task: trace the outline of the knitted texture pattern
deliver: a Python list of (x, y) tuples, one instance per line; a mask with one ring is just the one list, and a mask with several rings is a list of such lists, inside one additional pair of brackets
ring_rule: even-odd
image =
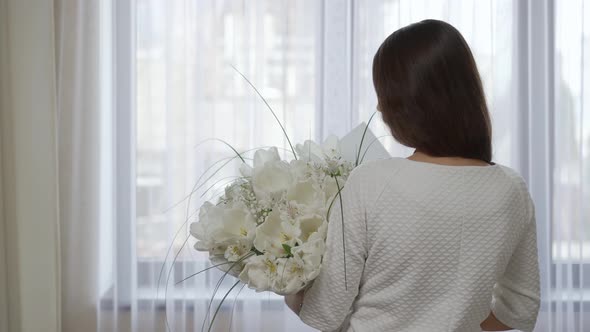
[(492, 310), (500, 322), (523, 331), (533, 331), (540, 303), (539, 276), (534, 208), (524, 181), (516, 172), (502, 165), (483, 166), (448, 166), (419, 162), (401, 158), (391, 158), (366, 163), (356, 168), (350, 176), (342, 192), (342, 207), (337, 199), (331, 211), (326, 250), (320, 274), (306, 294), (300, 316), (305, 323), (322, 331), (388, 331), (401, 332), (480, 331), (480, 324)]

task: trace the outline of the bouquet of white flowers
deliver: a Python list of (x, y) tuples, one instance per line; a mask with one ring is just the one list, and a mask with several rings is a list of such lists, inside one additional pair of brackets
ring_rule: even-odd
[[(270, 291), (283, 295), (295, 293), (309, 285), (319, 274), (324, 252), (330, 210), (354, 167), (361, 161), (360, 149), (363, 140), (371, 139), (374, 144), (376, 139), (363, 123), (341, 141), (332, 135), (321, 145), (309, 140), (295, 147), (295, 158), (289, 161), (281, 159), (276, 147), (255, 151), (252, 166), (245, 163), (240, 167), (241, 178), (230, 184), (216, 203), (205, 202), (200, 209), (199, 221), (191, 224), (191, 235), (198, 240), (195, 246), (197, 250), (209, 252), (211, 261), (223, 270), (239, 279), (250, 287), (258, 291)], [(382, 146), (372, 147), (370, 157), (387, 154)]]
[[(342, 190), (351, 171), (365, 160), (390, 157), (388, 153), (368, 128), (373, 116), (341, 139), (331, 135), (321, 145), (309, 140), (293, 147), (285, 129), (272, 109), (253, 84), (234, 67), (237, 71), (259, 96), (277, 121), (289, 144), (293, 156), (291, 160), (281, 159), (277, 147), (256, 150), (250, 166), (242, 154), (226, 142), (219, 140), (228, 146), (242, 162), (238, 179), (229, 184), (216, 202), (207, 201), (200, 207), (198, 221), (190, 224), (190, 235), (196, 239), (195, 249), (208, 252), (212, 266), (191, 275), (177, 283), (182, 282), (216, 266), (224, 272), (213, 293), (214, 297), (227, 274), (239, 278), (221, 300), (209, 325), (210, 330), (221, 305), (230, 292), (241, 282), (258, 291), (271, 291), (281, 295), (293, 294), (310, 285), (320, 272), (324, 253), (330, 212)], [(177, 256), (178, 252), (167, 274), (166, 289)], [(158, 286), (164, 270), (163, 265), (158, 280)], [(344, 215), (339, 222), (345, 223)], [(209, 302), (209, 310), (213, 301)]]

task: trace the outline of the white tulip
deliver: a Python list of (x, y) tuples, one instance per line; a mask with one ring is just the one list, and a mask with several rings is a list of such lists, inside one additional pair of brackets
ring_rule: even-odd
[(243, 257), (251, 251), (252, 247), (251, 241), (238, 241), (235, 243), (227, 246), (224, 256), (225, 259), (230, 262), (235, 262), (239, 260), (239, 259)]
[(321, 146), (314, 142), (310, 140), (306, 140), (303, 144), (297, 144), (295, 148), (297, 154), (301, 160), (306, 161), (318, 162), (322, 162), (324, 158), (324, 154)]
[(328, 136), (321, 145), (309, 140), (295, 146), (298, 160), (282, 161), (276, 147), (256, 151), (251, 165), (244, 163), (238, 168), (242, 177), (226, 187), (216, 206), (207, 201), (202, 205), (199, 215), (199, 221), (190, 225), (191, 235), (197, 239), (196, 250), (208, 251), (211, 262), (219, 265), (219, 269), (237, 277), (256, 291), (272, 291), (279, 294), (292, 294), (310, 285), (320, 272), (326, 248), (326, 239), (328, 226), (327, 211), (331, 203), (336, 200), (339, 187), (343, 187), (354, 166), (352, 162), (357, 156), (356, 137), (364, 134), (364, 127), (357, 127), (354, 138), (349, 135), (340, 141), (334, 136)]
[(294, 294), (304, 287), (307, 281), (305, 277), (306, 273), (305, 268), (306, 268), (305, 264), (301, 258), (297, 256), (289, 258), (279, 258), (276, 260), (277, 264), (277, 272), (272, 281), (273, 287), (279, 295)]
[(274, 258), (264, 255), (260, 255), (248, 259), (242, 271), (239, 275), (239, 279), (243, 282), (247, 284), (249, 288), (254, 289), (259, 292), (271, 289), (272, 282), (275, 278), (277, 273), (277, 265)]
[(254, 192), (257, 198), (261, 200), (278, 199), (282, 193), (288, 189), (293, 184), (293, 178), (287, 163), (282, 161), (267, 161), (263, 166), (254, 168), (252, 178), (252, 183)]
[(297, 240), (300, 235), (300, 231), (298, 227), (292, 225), (287, 221), (281, 221), (279, 210), (273, 210), (267, 217), (263, 224), (260, 225), (256, 230), (256, 235), (254, 241), (255, 248), (261, 252), (267, 253), (276, 257), (286, 256), (286, 253), (283, 245), (294, 246)]
[(286, 197), (287, 201), (293, 201), (299, 205), (320, 206), (324, 206), (324, 197), (323, 193), (320, 189), (320, 186), (316, 182), (309, 178), (308, 180), (297, 182), (288, 189)]
[(257, 225), (253, 216), (243, 202), (235, 202), (228, 208), (223, 210), (222, 227), (216, 237), (217, 242), (234, 243), (240, 241), (251, 244), (255, 234), (256, 227)]
[(299, 218), (299, 222), (300, 234), (299, 239), (304, 242), (308, 241), (310, 235), (319, 231), (321, 226), (325, 223), (325, 218), (320, 215), (308, 215), (303, 217)]
[(306, 161), (301, 159), (296, 159), (298, 160), (292, 160), (289, 164), (290, 170), (293, 177), (296, 181), (302, 181), (307, 179), (310, 178), (311, 174), (313, 173), (313, 169), (311, 165)]
[(190, 229), (191, 235), (195, 237), (198, 241), (195, 246), (196, 249), (202, 251), (210, 251), (211, 254), (224, 254), (227, 250), (228, 245), (236, 245), (239, 243), (244, 246), (251, 248), (256, 228), (256, 222), (244, 203), (238, 202), (216, 205), (206, 202), (201, 208), (199, 216), (199, 221), (191, 224)]
[(225, 247), (218, 246), (216, 240), (218, 235), (222, 229), (223, 209), (220, 208), (214, 205), (209, 202), (205, 202), (200, 209), (199, 216), (199, 221), (195, 222), (190, 225), (190, 234), (198, 240), (194, 248), (200, 251), (215, 251), (216, 255), (220, 251), (225, 251)]
[(268, 162), (276, 161), (280, 161), (281, 160), (276, 147), (272, 147), (266, 150), (262, 149), (257, 150), (254, 155), (253, 166), (254, 168), (258, 168), (263, 166)]

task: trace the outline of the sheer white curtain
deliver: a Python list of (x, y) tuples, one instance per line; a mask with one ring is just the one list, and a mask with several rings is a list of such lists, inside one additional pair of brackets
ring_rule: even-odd
[(60, 235), (62, 330), (67, 331), (92, 331), (96, 326), (96, 308), (99, 265), (99, 232), (101, 167), (100, 112), (104, 102), (100, 88), (100, 17), (98, 13), (99, 1), (54, 0), (56, 71), (56, 88), (58, 131)]
[(550, 287), (554, 290), (551, 295), (555, 308), (555, 315), (552, 319), (552, 325), (565, 331), (590, 329), (590, 242), (590, 102), (590, 22), (590, 4), (586, 1), (560, 1), (555, 3), (554, 78), (554, 99), (555, 111), (552, 118), (554, 156), (552, 200), (553, 206), (550, 225), (552, 232), (551, 259), (553, 263), (551, 269), (552, 276)]

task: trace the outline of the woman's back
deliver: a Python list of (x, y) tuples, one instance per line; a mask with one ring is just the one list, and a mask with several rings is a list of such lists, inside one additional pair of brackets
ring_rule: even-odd
[(371, 162), (357, 168), (350, 177), (343, 191), (344, 226), (341, 217), (339, 204), (333, 208), (322, 272), (306, 296), (300, 316), (309, 325), (328, 331), (338, 328), (346, 316), (348, 331), (479, 331), (481, 323), (492, 310), (498, 319), (511, 327), (527, 331), (533, 329), (539, 304), (539, 282), (534, 213), (532, 203), (523, 180), (514, 171), (501, 165), (481, 166), (447, 166), (396, 158)]

